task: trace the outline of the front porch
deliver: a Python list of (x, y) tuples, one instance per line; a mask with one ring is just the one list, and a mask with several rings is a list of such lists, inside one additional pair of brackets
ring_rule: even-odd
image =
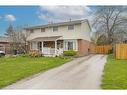
[(37, 50), (39, 50), (42, 54), (46, 56), (46, 55), (48, 56), (52, 55), (50, 56), (55, 55), (57, 55), (58, 56), (62, 54), (63, 52), (63, 41), (62, 40), (59, 40), (55, 41), (47, 41), (37, 42)]
[(45, 37), (41, 38), (37, 38), (31, 41), (30, 44), (30, 49), (35, 50), (37, 50), (45, 56), (56, 56), (57, 55), (58, 56), (63, 54), (63, 51), (72, 50), (78, 51), (78, 45), (77, 40), (67, 40), (57, 39), (60, 37), (50, 37), (44, 38)]

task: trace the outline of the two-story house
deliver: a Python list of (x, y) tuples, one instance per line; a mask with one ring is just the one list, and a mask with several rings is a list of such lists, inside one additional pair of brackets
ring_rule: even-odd
[(27, 40), (30, 44), (30, 49), (34, 50), (38, 50), (43, 53), (41, 54), (48, 55), (60, 55), (64, 52), (63, 51), (73, 50), (78, 52), (76, 53), (81, 56), (86, 55), (87, 55), (89, 51), (90, 39), (90, 35), (91, 29), (88, 20), (77, 20), (73, 21), (64, 22), (56, 23), (51, 23), (46, 25), (34, 26), (26, 28), (25, 29), (26, 33), (27, 31), (28, 36)]

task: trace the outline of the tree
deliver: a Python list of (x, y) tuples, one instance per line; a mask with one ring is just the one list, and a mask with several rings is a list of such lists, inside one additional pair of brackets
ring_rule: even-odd
[(5, 34), (5, 35), (10, 36), (12, 36), (14, 32), (13, 26), (10, 24)]
[(108, 40), (108, 44), (114, 44), (116, 41), (116, 35), (120, 30), (123, 34), (124, 33), (127, 31), (126, 27), (127, 23), (126, 10), (127, 8), (126, 7), (118, 6), (99, 6), (98, 8), (97, 6), (97, 11), (95, 12), (95, 16), (93, 25), (96, 30), (102, 32), (106, 35)]
[(16, 44), (15, 46), (15, 34), (13, 26), (10, 24), (9, 27), (8, 27), (6, 32), (5, 35), (9, 38), (10, 42), (10, 48), (11, 46), (10, 51), (12, 54), (12, 52), (15, 48)]
[(92, 32), (91, 39), (92, 42), (97, 43), (98, 38), (102, 35), (104, 35), (104, 33), (103, 32), (95, 31), (97, 32)]
[(20, 44), (20, 49), (21, 49), (25, 52), (27, 52), (27, 38), (28, 36), (26, 32), (24, 30), (23, 32), (23, 27), (22, 26), (18, 26), (18, 28), (17, 26), (15, 30), (17, 34), (17, 39)]
[(22, 52), (26, 52), (27, 51), (26, 46), (27, 40), (26, 42), (27, 37), (23, 31), (23, 28), (20, 26), (13, 28), (14, 27), (10, 24), (8, 28), (6, 33), (4, 34), (9, 37), (10, 41), (11, 49), (11, 51), (17, 50), (16, 51)]
[(108, 44), (108, 42), (107, 37), (103, 34), (99, 36), (96, 43), (98, 45), (104, 45)]

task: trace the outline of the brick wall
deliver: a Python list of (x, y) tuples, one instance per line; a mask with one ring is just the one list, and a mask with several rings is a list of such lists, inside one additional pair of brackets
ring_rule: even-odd
[(79, 39), (78, 42), (78, 55), (81, 56), (88, 55), (89, 53), (90, 42), (85, 40)]

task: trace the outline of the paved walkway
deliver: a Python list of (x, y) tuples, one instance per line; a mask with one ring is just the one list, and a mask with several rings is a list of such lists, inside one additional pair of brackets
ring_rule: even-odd
[(106, 56), (102, 55), (89, 55), (91, 56), (81, 57), (83, 58), (78, 58), (59, 67), (46, 71), (46, 72), (35, 75), (29, 78), (24, 79), (7, 87), (3, 88), (6, 89), (100, 89), (101, 77), (103, 71), (104, 65), (106, 62)]

